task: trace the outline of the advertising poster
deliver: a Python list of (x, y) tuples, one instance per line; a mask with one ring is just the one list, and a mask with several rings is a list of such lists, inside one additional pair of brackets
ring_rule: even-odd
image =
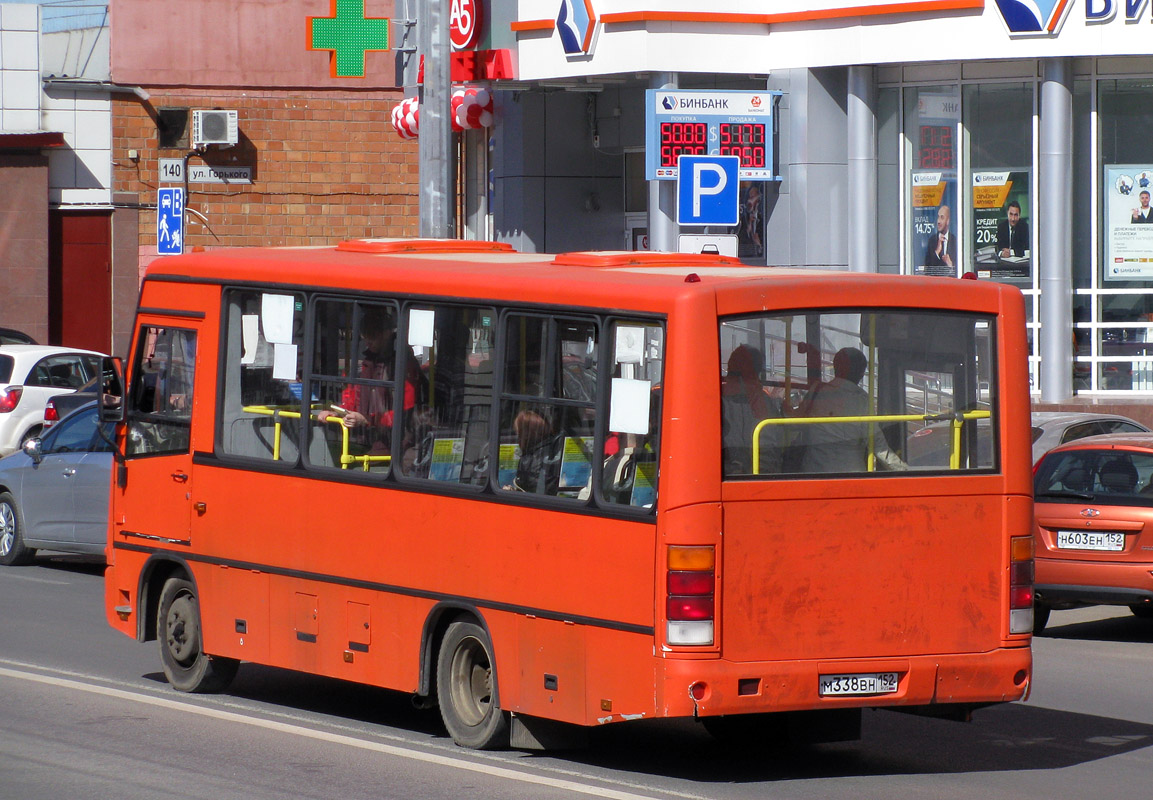
[(910, 122), (910, 132), (913, 142), (909, 216), (913, 227), (908, 257), (915, 275), (944, 276), (956, 277), (959, 273), (960, 235), (961, 215), (956, 204), (958, 194), (957, 129), (960, 118), (960, 101), (959, 90), (947, 91), (922, 91), (918, 93), (915, 116)]
[(729, 231), (737, 236), (738, 249), (737, 256), (743, 259), (763, 259), (765, 254), (764, 241), (765, 226), (764, 207), (764, 182), (742, 181), (739, 187), (739, 223)]
[(957, 221), (953, 211), (956, 207), (956, 177), (939, 171), (914, 171), (912, 177), (912, 221), (914, 232), (912, 243), (914, 262), (913, 274), (919, 275), (956, 277), (957, 273), (958, 237), (955, 232)]
[(1105, 281), (1153, 280), (1153, 209), (1150, 202), (1150, 194), (1153, 190), (1153, 165), (1106, 165), (1103, 188), (1104, 202), (1104, 277)]
[(973, 246), (972, 269), (980, 279), (988, 279), (1022, 285), (1031, 285), (1031, 232), (1030, 171), (1026, 169), (973, 172), (972, 179), (973, 229)]

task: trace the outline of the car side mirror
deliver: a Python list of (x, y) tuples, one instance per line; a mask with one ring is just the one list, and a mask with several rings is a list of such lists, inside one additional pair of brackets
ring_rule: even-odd
[(123, 366), (120, 358), (107, 356), (102, 358), (102, 377), (100, 389), (100, 401), (98, 405), (100, 422), (120, 423), (125, 419), (125, 410), (123, 384)]
[(39, 464), (43, 460), (42, 441), (39, 437), (34, 437), (24, 442), (22, 446), (23, 452), (32, 459), (35, 464)]

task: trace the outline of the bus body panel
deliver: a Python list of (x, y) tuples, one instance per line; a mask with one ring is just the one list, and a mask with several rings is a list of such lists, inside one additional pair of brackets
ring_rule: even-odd
[[(934, 654), (988, 652), (1002, 645), (1002, 628), (1007, 619), (1007, 555), (1002, 535), (1007, 520), (1002, 497), (924, 495), (915, 499), (907, 497), (798, 499), (725, 502), (724, 545), (723, 656), (731, 661), (797, 660), (815, 652), (827, 659), (899, 657)], [(851, 489), (852, 481), (837, 481), (843, 489)]]

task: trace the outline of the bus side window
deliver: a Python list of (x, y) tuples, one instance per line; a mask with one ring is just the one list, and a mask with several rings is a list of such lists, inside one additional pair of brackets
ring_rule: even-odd
[(605, 502), (635, 507), (652, 508), (656, 503), (660, 432), (664, 329), (650, 322), (616, 321), (612, 327), (612, 377), (608, 434), (604, 442), (601, 478), (601, 496)]
[(309, 377), (309, 431), (308, 462), (313, 466), (370, 473), (375, 477), (387, 476), (392, 466), (392, 431), (397, 418), (395, 370), (397, 362), (397, 309), (392, 303), (371, 303), (341, 299), (319, 299), (314, 306), (314, 349)]
[(224, 371), (224, 392), (220, 419), (221, 451), (232, 455), (294, 463), (299, 459), (304, 312), (302, 295), (255, 290), (229, 290), (225, 298), (226, 333), (223, 347)]
[(597, 326), (593, 320), (587, 319), (511, 314), (505, 318), (504, 379), (500, 409), (500, 438), (498, 444), (498, 483), (502, 490), (568, 498), (586, 503), (593, 465), (597, 390)]
[(489, 423), (491, 408), (493, 369), (492, 349), (495, 309), (443, 305), (432, 307), (422, 304), (408, 307), (408, 345), (401, 349), (405, 360), (403, 415), (400, 452), (402, 475), (445, 482), (484, 486), (487, 481)]

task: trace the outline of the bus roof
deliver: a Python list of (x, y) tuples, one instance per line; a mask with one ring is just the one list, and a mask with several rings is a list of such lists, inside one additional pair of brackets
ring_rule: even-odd
[[(814, 280), (821, 282), (819, 304), (884, 305), (886, 296), (898, 284), (929, 306), (999, 309), (1006, 291), (1018, 292), (1001, 284), (828, 270), (744, 265), (735, 258), (710, 254), (655, 253), (644, 251), (587, 251), (556, 255), (517, 252), (505, 243), (458, 240), (361, 239), (323, 247), (277, 247), (210, 250), (154, 260), (148, 267), (145, 280), (294, 285), (421, 295), (445, 295), (482, 300), (499, 298), (541, 303), (616, 308), (661, 312), (685, 296), (715, 295), (722, 314), (795, 304), (787, 298), (795, 292), (812, 293)], [(773, 302), (768, 305), (766, 291), (773, 291)], [(812, 296), (799, 305), (813, 306)]]

